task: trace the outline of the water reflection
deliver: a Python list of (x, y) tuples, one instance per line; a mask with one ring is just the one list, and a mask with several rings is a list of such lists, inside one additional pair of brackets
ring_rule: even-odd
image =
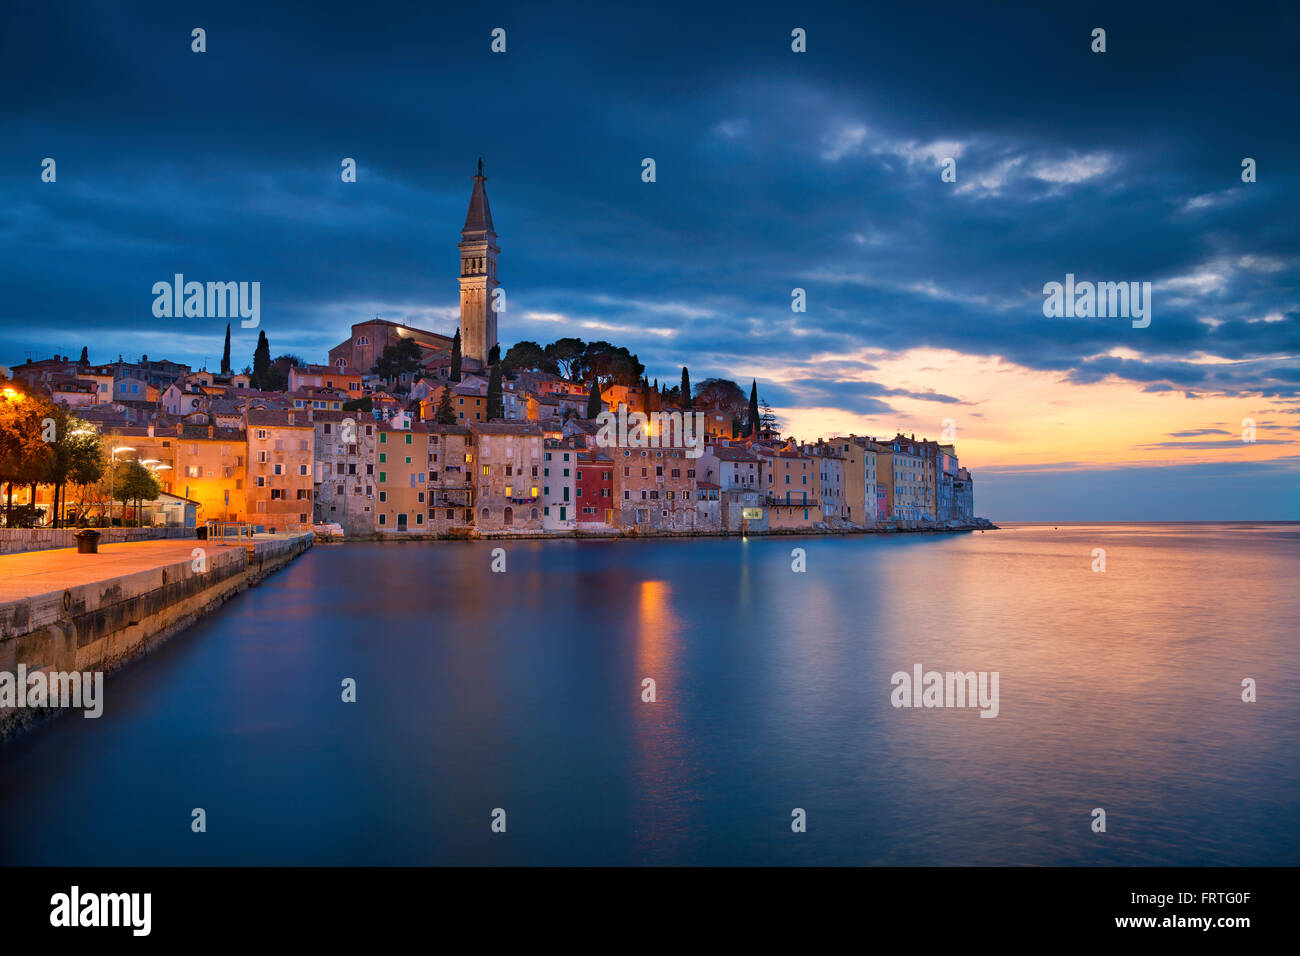
[[(107, 682), (101, 720), (63, 719), (0, 749), (0, 862), (71, 865), (536, 863), (1289, 864), (1300, 862), (1300, 826), (1293, 796), (1300, 788), (1300, 535), (1289, 526), (1017, 526), (988, 535), (510, 544), (506, 574), (491, 573), (491, 545), (351, 545), (316, 549)], [(890, 707), (890, 675), (919, 663), (926, 670), (1000, 672), (1000, 714)], [(181, 820), (200, 798), (227, 837), (195, 843)], [(500, 805), (511, 814), (507, 840), (489, 833), (489, 812)], [(1112, 826), (1103, 840), (1089, 830), (1091, 808), (1105, 806)], [(809, 832), (791, 835), (791, 808), (808, 810)], [(791, 572), (791, 547), (808, 549), (808, 573)], [(1258, 679), (1258, 703), (1240, 701), (1240, 680)], [(357, 679), (358, 703), (340, 702), (342, 678)], [(656, 679), (658, 702), (640, 702), (642, 678)], [(1093, 549), (1107, 550), (1107, 572), (1091, 571)]]
[[(681, 675), (682, 626), (672, 607), (672, 586), (665, 580), (645, 580), (636, 588), (635, 645), (635, 667), (641, 694), (634, 709), (632, 726), (637, 757), (633, 767), (631, 822), (636, 841), (648, 862), (669, 860), (687, 836), (691, 797), (688, 784), (691, 776), (682, 709), (688, 690)], [(656, 702), (645, 703), (644, 679), (654, 679)]]

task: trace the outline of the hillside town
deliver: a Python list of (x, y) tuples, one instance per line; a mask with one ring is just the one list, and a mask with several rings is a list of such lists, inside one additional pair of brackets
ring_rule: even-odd
[(889, 437), (840, 435), (809, 442), (782, 435), (772, 410), (760, 407), (758, 390), (713, 377), (692, 388), (687, 367), (673, 386), (648, 381), (638, 357), (609, 343), (566, 338), (547, 345), (520, 341), (502, 355), (497, 339), (499, 313), (498, 246), (480, 161), (460, 242), (460, 322), (451, 336), (375, 318), (358, 322), (318, 365), (289, 354), (273, 359), (263, 330), (250, 367), (232, 370), (229, 325), (219, 372), (150, 357), (95, 363), (88, 352), (26, 360), (0, 372), (0, 514), (6, 526), (201, 525), (207, 522), (237, 522), (277, 531), (313, 529), (345, 538), (689, 534), (958, 529), (989, 525), (974, 516), (973, 480), (951, 444), (899, 433)]

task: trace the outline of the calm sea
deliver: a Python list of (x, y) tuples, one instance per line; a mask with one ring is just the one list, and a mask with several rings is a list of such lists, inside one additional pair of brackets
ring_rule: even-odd
[[(0, 863), (24, 864), (1300, 864), (1300, 526), (1289, 524), (1032, 525), (969, 535), (507, 543), (505, 573), (491, 572), (493, 544), (362, 544), (319, 547), (108, 681), (103, 718), (62, 717), (0, 748)], [(891, 674), (927, 670), (999, 672), (999, 715), (989, 720), (974, 709), (891, 707)], [(206, 810), (207, 833), (191, 833), (192, 809)], [(1257, 703), (1241, 701), (1243, 678), (1257, 681)], [(356, 680), (357, 703), (340, 701), (343, 679)], [(1105, 809), (1107, 833), (1092, 833), (1093, 808)], [(807, 832), (791, 832), (793, 809), (806, 811)], [(491, 832), (493, 809), (505, 810), (506, 833)], [(657, 702), (642, 702), (642, 679), (654, 679)], [(805, 549), (806, 572), (792, 571), (793, 548)], [(1095, 548), (1105, 549), (1106, 572), (1093, 572)]]

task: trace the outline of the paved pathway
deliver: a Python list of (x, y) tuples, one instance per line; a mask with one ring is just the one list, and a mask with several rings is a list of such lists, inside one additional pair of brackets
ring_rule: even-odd
[(26, 552), (0, 556), (0, 604), (161, 567), (191, 559), (193, 548), (203, 546), (216, 551), (228, 546), (189, 539), (165, 539), (161, 540), (100, 545), (99, 554), (80, 554), (73, 548)]

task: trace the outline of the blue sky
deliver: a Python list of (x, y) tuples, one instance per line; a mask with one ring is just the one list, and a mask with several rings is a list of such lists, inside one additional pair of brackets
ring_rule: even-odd
[[(374, 315), (449, 332), (455, 326), (457, 242), (477, 156), (484, 156), (508, 302), (501, 339), (605, 338), (638, 352), (652, 378), (752, 377), (791, 430), (805, 438), (840, 431), (937, 435), (945, 419), (956, 421), (961, 459), (976, 470), (979, 512), (1004, 519), (1300, 518), (1295, 442), (1300, 404), (1300, 250), (1297, 235), (1298, 14), (1285, 4), (1242, 5), (998, 4), (992, 12), (876, 4), (610, 7), (606, 5), (56, 4), (12, 13), (0, 67), (8, 94), (0, 105), (0, 362), (89, 348), (95, 361), (147, 355), (216, 366), (225, 322), (153, 318), (151, 285), (181, 271), (188, 279), (261, 281), (263, 326), (274, 350), (319, 361), (353, 321)], [(1125, 320), (1044, 319), (1042, 286), (1069, 273), (1097, 281), (1151, 281), (1153, 324), (1136, 330)], [(234, 328), (235, 364), (250, 361), (257, 331)], [(1259, 424), (1258, 440), (1246, 448), (1237, 436), (1245, 416)], [(40, 182), (40, 160), (56, 158), (58, 182)], [(357, 159), (358, 182), (340, 182), (342, 158)], [(489, 52), (492, 28), (506, 29), (507, 53)], [(1089, 51), (1092, 28), (1107, 29), (1107, 52)], [(207, 30), (207, 53), (190, 52), (192, 28)], [(808, 53), (790, 51), (792, 28), (806, 29)], [(1257, 160), (1258, 182), (1241, 183), (1242, 158)], [(807, 289), (808, 312), (791, 313), (794, 287)], [(657, 182), (641, 182), (642, 158), (656, 159)], [(956, 159), (957, 182), (940, 181), (943, 159)]]

